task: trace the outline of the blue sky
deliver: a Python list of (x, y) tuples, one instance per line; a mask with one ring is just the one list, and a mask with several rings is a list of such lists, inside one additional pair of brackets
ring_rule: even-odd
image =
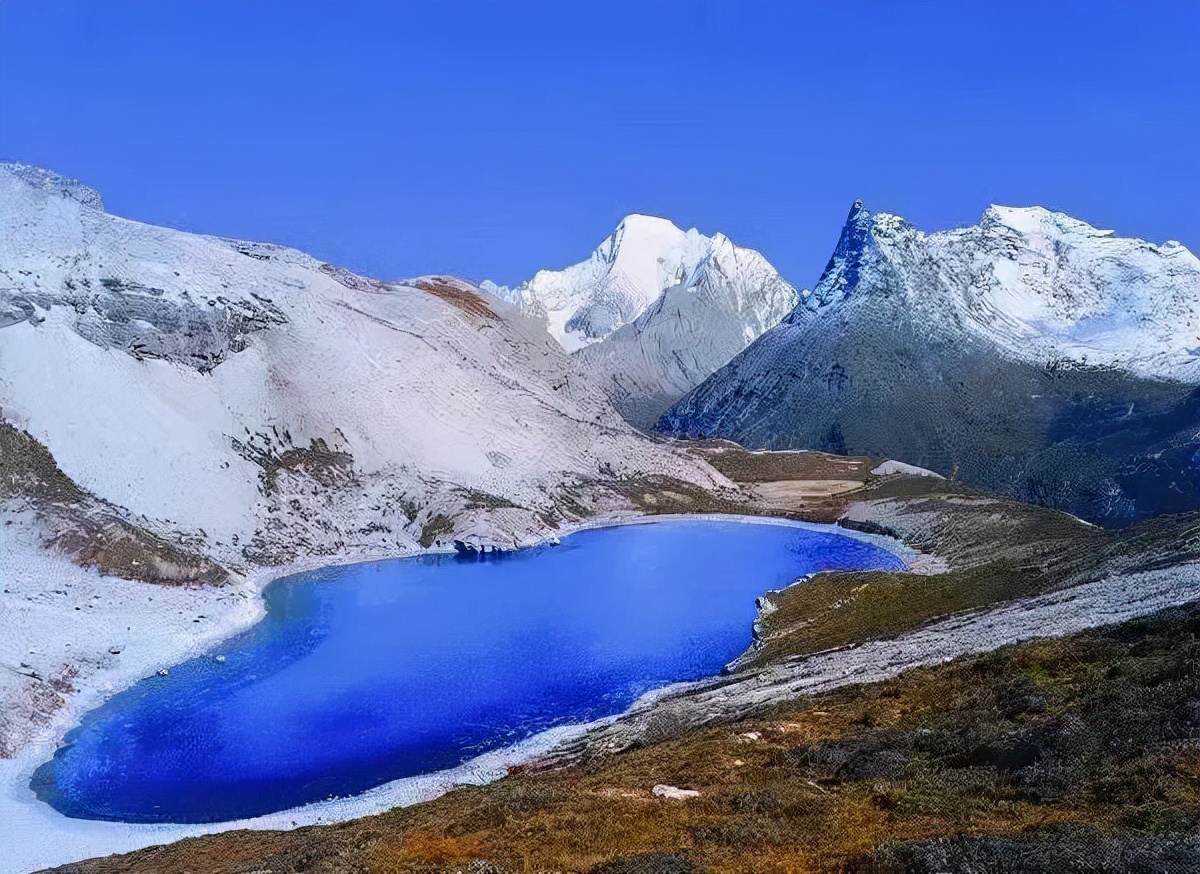
[(96, 186), (113, 213), (190, 230), (281, 242), (381, 278), (438, 272), (510, 282), (582, 259), (628, 212), (652, 213), (759, 248), (798, 286), (815, 282), (855, 197), (874, 210), (900, 213), (927, 230), (972, 223), (989, 203), (1049, 206), (1125, 234), (1200, 245), (1200, 2), (727, 3), (685, 2), (522, 4), (61, 3), (0, 0), (0, 157), (46, 166)]

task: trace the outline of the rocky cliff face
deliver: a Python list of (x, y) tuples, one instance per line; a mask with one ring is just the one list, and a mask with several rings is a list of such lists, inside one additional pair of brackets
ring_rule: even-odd
[(824, 275), (789, 316), (673, 407), (660, 421), (661, 430), (679, 436), (721, 436), (757, 447), (822, 449), (888, 456), (1095, 519), (1116, 522), (1200, 506), (1200, 263), (1184, 246), (1120, 238), (1046, 209), (990, 208), (976, 227), (925, 235), (895, 215), (871, 215), (856, 203)]

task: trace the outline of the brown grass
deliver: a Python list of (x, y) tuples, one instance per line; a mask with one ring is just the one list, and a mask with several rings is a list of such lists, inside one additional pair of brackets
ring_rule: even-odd
[(485, 298), (460, 281), (445, 277), (429, 277), (412, 281), (412, 286), (436, 296), (469, 315), (501, 321), (500, 317), (492, 308)]
[[(777, 609), (762, 618), (761, 648), (742, 663), (744, 667), (872, 639), (892, 638), (950, 614), (1027, 597), (1095, 580), (1115, 571), (1148, 570), (1200, 556), (1200, 513), (1158, 518), (1121, 531), (1086, 526), (1064, 513), (989, 500), (963, 502), (952, 496), (934, 496), (921, 501), (907, 502), (887, 522), (904, 529), (905, 541), (929, 549), (948, 561), (949, 571), (930, 575), (882, 572), (826, 573), (770, 596)], [(915, 518), (921, 520), (922, 529), (913, 527)]]
[(845, 480), (863, 483), (874, 476), (869, 472), (882, 460), (861, 456), (841, 456), (815, 451), (776, 452), (747, 450), (734, 443), (720, 440), (705, 440), (688, 444), (724, 475), (738, 482), (750, 483), (792, 480)]

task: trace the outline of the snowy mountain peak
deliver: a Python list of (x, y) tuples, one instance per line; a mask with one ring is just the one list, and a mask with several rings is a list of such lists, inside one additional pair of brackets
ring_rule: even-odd
[(621, 253), (626, 257), (638, 257), (679, 244), (687, 236), (685, 232), (668, 219), (636, 213), (627, 216), (620, 222), (614, 232), (598, 247), (597, 252), (611, 252), (614, 259)]
[(843, 230), (843, 235), (850, 227), (861, 227), (870, 219), (870, 213), (865, 207), (862, 199), (856, 199), (853, 203), (849, 211)]
[[(1135, 519), (1148, 513), (1186, 510), (1200, 492), (1196, 469), (1200, 392), (1200, 263), (1185, 247), (1125, 238), (1044, 208), (988, 208), (978, 224), (926, 234), (896, 216), (870, 212), (856, 202), (818, 285), (781, 325), (766, 332), (662, 415), (658, 428), (675, 436), (727, 438), (752, 447), (822, 449), (900, 459), (971, 483), (1095, 518)], [(1158, 495), (1145, 483), (1159, 482)]]
[(632, 213), (582, 262), (559, 271), (543, 270), (514, 290), (484, 281), (482, 291), (517, 305), (523, 312), (545, 321), (548, 331), (573, 357), (580, 369), (597, 380), (626, 419), (640, 426), (651, 426), (660, 412), (793, 310), (800, 296), (759, 252), (738, 246), (723, 234), (706, 235), (695, 229), (684, 231), (667, 219)]
[(517, 304), (523, 311), (545, 320), (550, 333), (571, 353), (599, 341), (646, 311), (668, 289), (681, 284), (693, 284), (699, 272), (716, 257), (726, 261), (748, 251), (733, 246), (724, 235), (709, 237), (694, 229), (684, 231), (667, 219), (633, 213), (622, 220), (585, 261), (558, 271), (544, 270), (513, 290), (485, 282), (482, 287), (491, 294)]
[(989, 206), (976, 225), (925, 234), (899, 216), (870, 212), (857, 200), (848, 216), (831, 259), (814, 288), (785, 322), (803, 325), (828, 308), (858, 300), (864, 306), (877, 306), (866, 299), (893, 295), (928, 325), (948, 321), (1024, 360), (1070, 359), (1083, 363), (1122, 366), (1144, 376), (1196, 381), (1200, 358), (1200, 261), (1183, 246), (1121, 237), (1063, 213), (1040, 207)]
[[(872, 233), (875, 217), (865, 208), (861, 200), (855, 200), (850, 210), (833, 253), (814, 289), (804, 297), (805, 307), (789, 316), (788, 321), (794, 323), (807, 317), (807, 311), (824, 307), (841, 299), (856, 285), (862, 264), (872, 244)], [(876, 218), (886, 219), (893, 218), (884, 214)]]
[(991, 206), (976, 226), (930, 234), (922, 243), (926, 256), (944, 264), (943, 274), (959, 273), (954, 303), (966, 309), (970, 324), (1016, 357), (1037, 360), (1063, 358), (1095, 365), (1118, 366), (1143, 376), (1200, 383), (1200, 259), (1178, 243), (1160, 245), (1136, 238), (1122, 237), (1062, 213), (1039, 207), (1018, 208)]
[(709, 240), (694, 229), (685, 232), (668, 220), (640, 214), (632, 214), (623, 219), (614, 232), (598, 246), (591, 257), (611, 267), (637, 296), (654, 291), (646, 303), (680, 279), (676, 274), (681, 263), (688, 260), (688, 253), (696, 260)]

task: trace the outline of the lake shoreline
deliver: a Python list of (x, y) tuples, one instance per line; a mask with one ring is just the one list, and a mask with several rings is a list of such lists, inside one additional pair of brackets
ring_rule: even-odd
[[(704, 679), (649, 690), (622, 712), (588, 723), (554, 727), (508, 747), (491, 751), (448, 770), (396, 780), (346, 798), (318, 802), (252, 818), (205, 824), (146, 824), (68, 818), (35, 797), (29, 783), (34, 771), (53, 756), (67, 732), (79, 725), (83, 716), (148, 676), (210, 650), (261, 622), (267, 611), (262, 592), (276, 581), (314, 570), (454, 552), (452, 547), (415, 550), (390, 556), (311, 557), (282, 566), (254, 569), (234, 588), (248, 599), (248, 608), (211, 623), (203, 640), (180, 647), (164, 647), (152, 658), (125, 672), (114, 670), (98, 685), (83, 684), (45, 729), (12, 759), (0, 760), (0, 784), (9, 814), (0, 834), (6, 846), (33, 846), (30, 854), (8, 854), (0, 863), (0, 874), (31, 870), (100, 854), (126, 852), (153, 844), (235, 829), (283, 829), (341, 821), (431, 799), (459, 785), (484, 783), (504, 776), (510, 768), (537, 759), (553, 749), (617, 719), (633, 708), (643, 707), (661, 695), (672, 694)], [(714, 513), (662, 514), (614, 513), (564, 526), (558, 531), (522, 545), (522, 549), (555, 545), (564, 538), (586, 531), (670, 521), (716, 521), (773, 525), (826, 532), (877, 545), (909, 565), (918, 554), (895, 539), (823, 523), (810, 523), (786, 518)], [(215, 598), (229, 593), (227, 587), (212, 590)]]
[[(0, 874), (69, 862), (83, 857), (130, 851), (148, 845), (240, 828), (275, 830), (353, 819), (395, 807), (427, 801), (459, 785), (485, 783), (505, 776), (509, 769), (533, 760), (667, 694), (673, 694), (705, 679), (650, 689), (623, 711), (590, 723), (556, 726), (511, 746), (486, 753), (449, 770), (398, 779), (350, 797), (313, 803), (251, 818), (203, 824), (135, 824), (131, 822), (71, 819), (36, 798), (29, 784), (33, 772), (52, 757), (67, 732), (78, 726), (85, 714), (159, 670), (164, 670), (215, 647), (261, 622), (266, 613), (263, 591), (273, 583), (309, 571), (455, 552), (450, 546), (385, 557), (310, 557), (278, 567), (253, 570), (239, 586), (254, 608), (213, 624), (203, 646), (158, 653), (158, 658), (132, 675), (107, 683), (104, 690), (82, 687), (42, 733), (12, 760), (0, 760), (0, 791), (4, 792), (10, 825), (1, 828), (7, 845), (19, 845), (35, 836), (54, 838), (25, 860), (0, 861)], [(570, 525), (521, 547), (525, 549), (554, 545), (570, 535), (598, 529), (672, 521), (721, 521), (797, 528), (836, 534), (882, 547), (908, 564), (917, 553), (896, 540), (833, 525), (759, 516), (728, 514), (612, 514)]]

